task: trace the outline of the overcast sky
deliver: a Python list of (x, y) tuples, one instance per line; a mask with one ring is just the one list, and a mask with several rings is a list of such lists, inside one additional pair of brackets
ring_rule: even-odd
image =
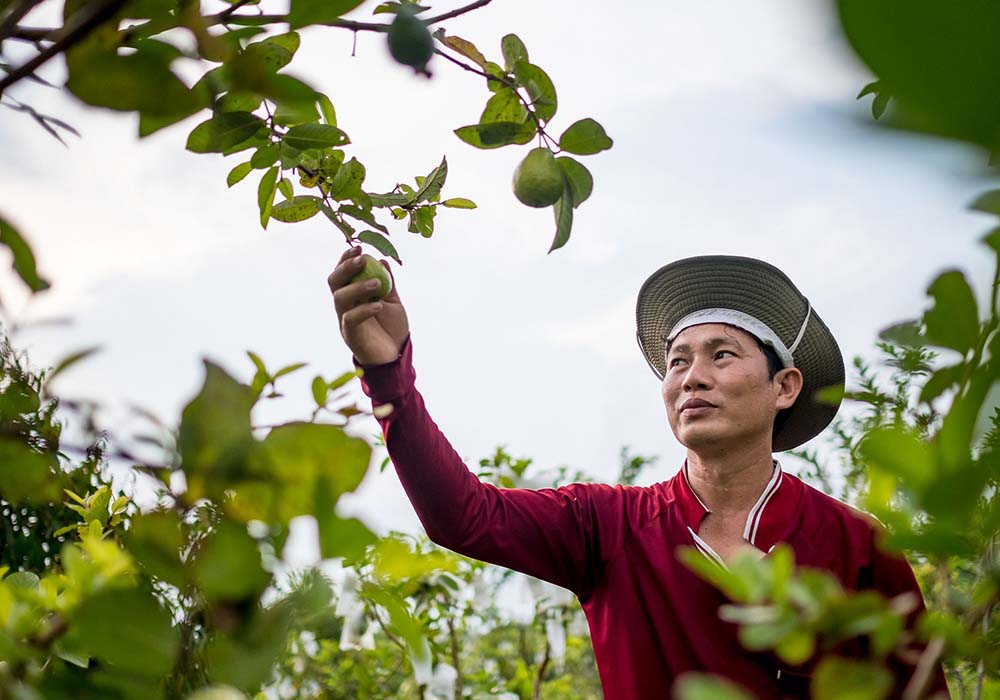
[[(667, 425), (658, 383), (635, 345), (634, 304), (640, 284), (660, 266), (686, 256), (723, 253), (761, 257), (786, 271), (832, 330), (847, 357), (871, 355), (877, 330), (923, 309), (927, 284), (945, 267), (966, 269), (984, 294), (992, 266), (978, 240), (992, 223), (965, 206), (991, 183), (983, 175), (981, 154), (963, 146), (886, 132), (870, 125), (869, 102), (853, 98), (871, 76), (844, 48), (826, 3), (779, 0), (630, 3), (626, 12), (598, 2), (495, 0), (488, 7), (444, 25), (496, 59), (503, 34), (516, 31), (556, 85), (560, 100), (553, 135), (581, 117), (597, 118), (616, 142), (612, 151), (583, 159), (596, 178), (594, 194), (579, 210), (568, 246), (547, 256), (553, 232), (551, 211), (523, 208), (510, 191), (511, 172), (529, 147), (480, 152), (458, 141), (451, 130), (476, 121), (489, 94), (482, 80), (438, 59), (429, 82), (390, 61), (381, 36), (360, 33), (353, 59), (350, 32), (329, 28), (308, 30), (290, 71), (331, 95), (355, 155), (367, 166), (369, 189), (384, 190), (428, 171), (446, 154), (451, 168), (444, 195), (472, 198), (477, 211), (440, 210), (434, 238), (424, 239), (393, 223), (393, 239), (406, 264), (393, 271), (411, 322), (417, 382), (434, 419), (471, 465), (501, 445), (548, 468), (563, 464), (605, 479), (615, 478), (620, 447), (661, 458), (644, 482), (671, 477), (684, 458)], [(308, 385), (315, 372), (331, 377), (351, 368), (324, 280), (344, 248), (342, 236), (320, 216), (296, 225), (258, 226), (255, 180), (226, 189), (225, 174), (244, 157), (188, 154), (183, 143), (200, 115), (139, 142), (134, 117), (80, 107), (68, 94), (24, 84), (11, 94), (74, 124), (83, 135), (64, 148), (21, 114), (0, 111), (0, 209), (29, 238), (54, 289), (25, 307), (8, 272), (0, 281), (0, 292), (21, 319), (70, 316), (73, 326), (24, 331), (18, 338), (42, 364), (90, 343), (104, 351), (59, 380), (63, 394), (99, 398), (116, 407), (133, 400), (172, 421), (202, 382), (201, 357), (208, 356), (248, 382), (253, 369), (243, 352), (253, 348), (271, 367), (303, 360), (311, 365), (285, 383), (289, 397), (266, 414), (286, 418), (306, 417), (312, 408)], [(378, 529), (419, 527), (392, 472), (373, 474), (344, 505)], [(60, 82), (64, 68), (54, 62), (42, 74)], [(350, 15), (368, 19), (374, 0)], [(358, 428), (369, 435), (378, 428), (372, 419)]]

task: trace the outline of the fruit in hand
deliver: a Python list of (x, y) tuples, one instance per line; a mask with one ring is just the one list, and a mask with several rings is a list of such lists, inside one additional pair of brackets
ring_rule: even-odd
[(387, 37), (390, 54), (399, 63), (413, 67), (415, 71), (430, 75), (426, 69), (426, 65), (433, 55), (434, 49), (434, 40), (425, 23), (415, 15), (415, 10), (408, 6), (403, 5), (398, 12), (388, 31)]
[(391, 292), (392, 288), (392, 280), (389, 271), (377, 260), (370, 255), (364, 254), (365, 265), (363, 269), (351, 279), (351, 283), (363, 282), (371, 279), (375, 279), (379, 280), (380, 284), (378, 288), (372, 291), (371, 301), (381, 300)]
[(533, 207), (545, 207), (555, 204), (563, 194), (565, 179), (561, 168), (549, 149), (541, 147), (531, 150), (514, 171), (513, 184), (514, 195), (524, 204)]

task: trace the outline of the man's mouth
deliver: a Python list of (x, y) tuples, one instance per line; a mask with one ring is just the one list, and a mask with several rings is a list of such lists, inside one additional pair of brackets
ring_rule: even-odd
[(690, 417), (704, 414), (716, 407), (715, 405), (702, 399), (693, 398), (695, 399), (689, 399), (682, 404), (679, 412)]

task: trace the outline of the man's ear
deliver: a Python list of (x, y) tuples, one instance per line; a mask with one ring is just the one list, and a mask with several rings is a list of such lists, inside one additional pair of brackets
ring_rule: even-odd
[(778, 394), (776, 400), (776, 409), (780, 410), (791, 407), (795, 402), (801, 392), (803, 385), (803, 378), (801, 372), (798, 368), (792, 367), (781, 369), (776, 373), (773, 382), (778, 386)]

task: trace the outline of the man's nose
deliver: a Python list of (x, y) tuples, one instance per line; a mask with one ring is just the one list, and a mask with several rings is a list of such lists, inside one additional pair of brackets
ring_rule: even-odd
[(703, 360), (693, 357), (683, 377), (683, 386), (684, 390), (689, 391), (708, 388), (711, 382), (710, 372)]

